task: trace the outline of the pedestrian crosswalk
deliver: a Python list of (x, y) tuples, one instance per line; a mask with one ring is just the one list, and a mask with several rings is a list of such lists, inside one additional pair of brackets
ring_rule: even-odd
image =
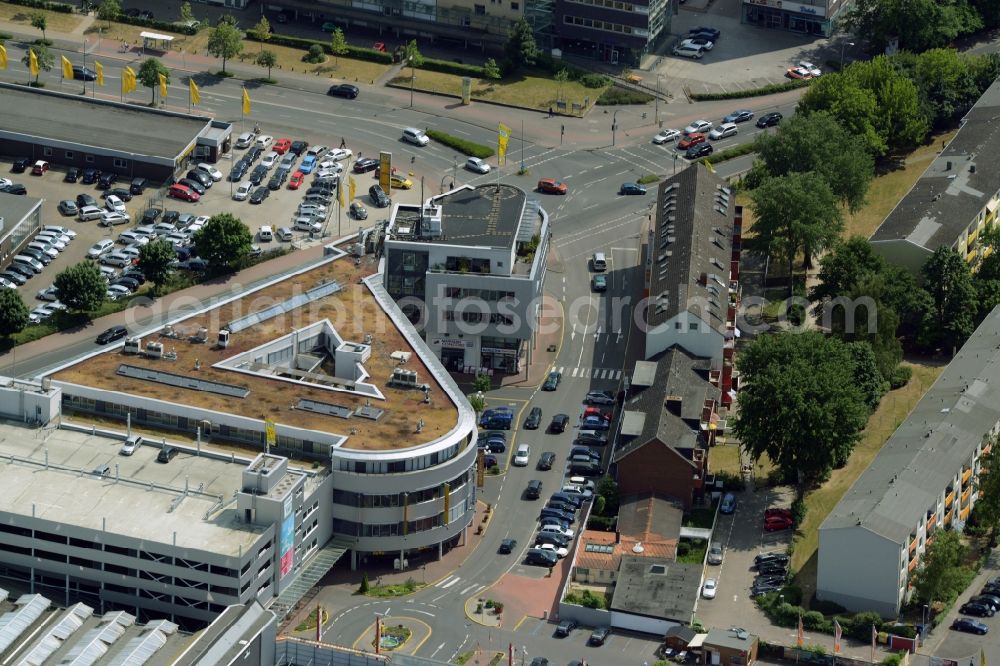
[(610, 368), (576, 367), (569, 368), (563, 366), (559, 366), (554, 369), (561, 373), (564, 378), (588, 378), (602, 380), (616, 381), (620, 379), (622, 374), (622, 370)]

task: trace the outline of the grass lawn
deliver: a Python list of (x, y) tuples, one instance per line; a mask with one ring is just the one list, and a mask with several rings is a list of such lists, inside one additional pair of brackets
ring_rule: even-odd
[(51, 31), (62, 32), (72, 32), (80, 23), (83, 17), (78, 14), (69, 14), (1, 3), (0, 8), (0, 20), (14, 22), (37, 31), (37, 37), (42, 38), (41, 32), (31, 27), (31, 13), (40, 12), (46, 16), (47, 26), (47, 34)]
[(798, 531), (799, 535), (795, 540), (792, 568), (797, 571), (796, 582), (802, 590), (804, 603), (811, 598), (815, 589), (818, 529), (822, 522), (858, 477), (869, 465), (889, 437), (902, 422), (944, 369), (944, 365), (935, 366), (906, 363), (914, 370), (910, 382), (902, 388), (885, 395), (879, 406), (869, 419), (868, 423), (846, 466), (833, 472), (830, 479), (822, 487), (806, 495), (807, 514)]
[(909, 190), (941, 150), (942, 142), (949, 142), (958, 130), (954, 130), (943, 134), (933, 136), (926, 144), (919, 147), (903, 159), (899, 167), (885, 172), (873, 179), (867, 195), (864, 207), (856, 213), (845, 213), (844, 218), (845, 225), (844, 238), (848, 238), (854, 235), (861, 235), (867, 238), (871, 236), (884, 219)]
[[(682, 539), (679, 543), (678, 554), (676, 558), (678, 562), (696, 564), (703, 564), (706, 555), (708, 544), (705, 539)], [(682, 555), (680, 545), (683, 544), (687, 545), (690, 549)]]
[[(519, 74), (497, 81), (491, 81), (483, 79), (474, 80), (472, 88), (472, 98), (512, 105), (517, 107), (544, 110), (555, 106), (559, 86), (549, 77), (545, 77)], [(415, 89), (461, 97), (462, 77), (452, 74), (416, 69), (414, 85)], [(576, 103), (583, 104), (585, 99), (589, 97), (589, 109), (606, 88), (589, 89), (577, 82), (567, 82), (562, 85), (561, 98), (569, 104)], [(390, 85), (406, 88), (410, 87), (410, 71), (405, 67), (400, 74), (389, 81)]]

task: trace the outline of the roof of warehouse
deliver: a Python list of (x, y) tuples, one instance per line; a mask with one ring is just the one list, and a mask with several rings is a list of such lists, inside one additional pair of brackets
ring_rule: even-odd
[(896, 430), (866, 470), (857, 480), (821, 525), (821, 529), (862, 527), (903, 545), (915, 530), (920, 518), (940, 500), (943, 491), (971, 460), (986, 434), (1000, 419), (1000, 315), (999, 305), (986, 318), (901, 425)]
[(172, 159), (180, 155), (211, 120), (210, 118), (172, 113), (140, 106), (96, 99), (79, 95), (40, 90), (17, 85), (0, 83), (0, 117), (4, 118), (4, 133), (8, 135), (22, 135), (40, 143), (50, 140), (78, 144), (82, 149), (88, 146), (134, 154)]

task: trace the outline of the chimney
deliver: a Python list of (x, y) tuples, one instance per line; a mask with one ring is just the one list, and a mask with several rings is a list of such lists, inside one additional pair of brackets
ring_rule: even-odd
[(668, 412), (677, 416), (681, 416), (683, 397), (678, 395), (668, 395), (665, 399), (665, 407)]

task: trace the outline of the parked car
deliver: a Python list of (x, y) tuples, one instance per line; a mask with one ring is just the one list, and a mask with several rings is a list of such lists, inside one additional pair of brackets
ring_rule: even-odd
[(616, 401), (614, 396), (610, 393), (605, 391), (591, 391), (586, 394), (585, 401), (587, 404), (596, 405), (614, 405)]
[(532, 548), (525, 553), (525, 564), (549, 567), (555, 566), (558, 562), (558, 557), (555, 553), (551, 553), (540, 549)]
[(249, 195), (249, 202), (252, 204), (261, 204), (270, 195), (270, 191), (267, 187), (258, 187)]
[(97, 188), (102, 190), (111, 188), (117, 180), (118, 176), (116, 173), (110, 172), (112, 173), (102, 173), (97, 181)]
[(700, 59), (704, 56), (705, 49), (695, 45), (686, 40), (674, 47), (672, 53), (677, 56), (695, 59)]
[(735, 512), (736, 508), (736, 499), (734, 494), (730, 493), (726, 493), (722, 499), (719, 510), (722, 514), (731, 514)]
[(964, 615), (968, 615), (980, 617), (993, 617), (996, 611), (990, 604), (973, 601), (969, 601), (961, 606), (959, 612)]
[(75, 202), (71, 200), (61, 200), (57, 207), (60, 213), (65, 216), (73, 216), (79, 213), (79, 209)]
[(985, 635), (989, 632), (989, 627), (984, 623), (968, 618), (958, 618), (951, 624), (951, 629), (963, 632)]
[(120, 450), (120, 454), (126, 456), (131, 456), (135, 451), (142, 444), (144, 440), (141, 435), (129, 435)]
[(16, 173), (24, 173), (27, 169), (34, 161), (30, 158), (18, 158), (13, 161), (11, 172)]
[(287, 153), (291, 145), (291, 140), (287, 138), (280, 138), (275, 140), (272, 146), (271, 145), (272, 150), (280, 155)]
[(186, 186), (178, 183), (170, 186), (167, 193), (168, 196), (182, 200), (192, 202), (196, 202), (200, 199), (200, 195), (198, 193)]
[(391, 200), (379, 184), (374, 184), (369, 189), (369, 194), (374, 205), (379, 208), (384, 208), (391, 205)]
[(594, 646), (603, 646), (612, 631), (610, 627), (605, 626), (603, 627), (599, 627), (593, 630), (588, 639), (588, 644)]
[(717, 542), (713, 542), (708, 549), (707, 562), (711, 565), (721, 565), (723, 562), (723, 548), (721, 544)]
[(42, 160), (37, 160), (34, 164), (32, 170), (32, 174), (38, 176), (44, 175), (50, 168), (49, 162)]
[(780, 516), (772, 516), (774, 517), (765, 518), (764, 523), (764, 531), (779, 531), (792, 528), (794, 524), (790, 517)]
[(80, 176), (80, 169), (76, 167), (69, 167), (64, 177), (64, 182), (76, 183)]
[(697, 35), (690, 38), (682, 40), (679, 46), (684, 47), (688, 46), (700, 49), (704, 51), (711, 51), (714, 47), (714, 42), (709, 39), (704, 35)]
[(368, 218), (368, 212), (364, 205), (356, 201), (351, 203), (349, 210), (349, 213), (351, 217), (357, 220), (364, 220)]
[(567, 637), (578, 627), (578, 623), (574, 620), (570, 619), (566, 619), (559, 623), (555, 631), (555, 636), (562, 638), (563, 637)]
[(704, 581), (702, 589), (702, 597), (706, 599), (713, 599), (716, 597), (718, 586), (717, 580), (713, 578), (709, 578)]

